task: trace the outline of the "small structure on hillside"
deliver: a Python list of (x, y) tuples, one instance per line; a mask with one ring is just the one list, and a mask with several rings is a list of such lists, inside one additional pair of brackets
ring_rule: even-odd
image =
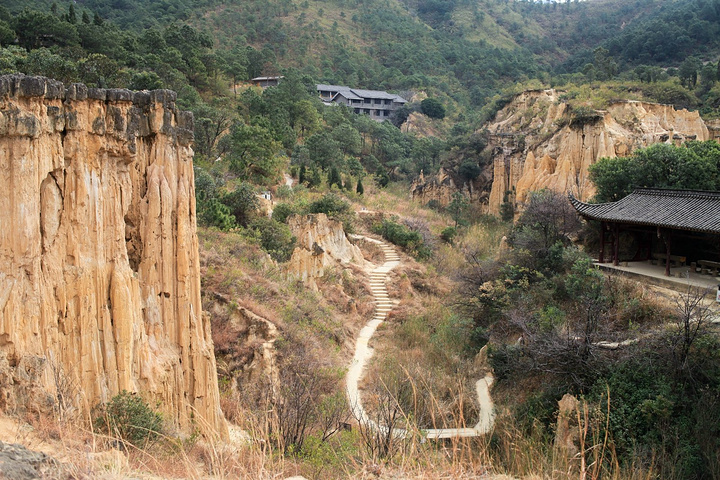
[(356, 114), (365, 114), (370, 116), (373, 120), (382, 121), (390, 119), (392, 113), (408, 101), (398, 95), (382, 91), (357, 89), (344, 86), (320, 84), (315, 86), (321, 98), (326, 105), (344, 105), (352, 108)]
[(261, 77), (256, 77), (250, 80), (254, 85), (260, 87), (265, 88), (273, 86), (277, 86), (284, 76), (259, 76)]
[(619, 201), (599, 204), (583, 203), (569, 193), (570, 201), (579, 214), (586, 219), (600, 221), (600, 242), (599, 263), (605, 263), (607, 246), (614, 265), (619, 265), (620, 261), (647, 261), (665, 263), (665, 276), (670, 276), (670, 265), (681, 266), (689, 264), (692, 270), (717, 275), (720, 271), (720, 192), (667, 189), (643, 189), (635, 191)]

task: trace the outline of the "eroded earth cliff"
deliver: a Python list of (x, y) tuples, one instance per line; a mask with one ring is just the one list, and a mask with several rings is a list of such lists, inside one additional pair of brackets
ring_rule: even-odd
[(561, 192), (572, 191), (579, 199), (586, 200), (595, 194), (594, 187), (588, 177), (588, 167), (603, 157), (627, 156), (635, 150), (659, 142), (681, 142), (692, 139), (705, 140), (710, 139), (707, 127), (697, 112), (676, 109), (672, 106), (636, 101), (625, 101), (612, 104), (604, 110), (570, 111), (567, 103), (561, 102), (555, 90), (523, 92), (499, 112), (487, 128), (493, 161), (493, 181), (489, 199), (489, 211), (497, 213), (508, 191), (513, 192), (516, 202), (523, 203), (529, 192), (546, 188)]
[(27, 408), (41, 410), (70, 397), (71, 403), (86, 410), (124, 390), (138, 393), (165, 412), (166, 419), (183, 429), (214, 430), (224, 436), (226, 428), (220, 408), (215, 363), (209, 325), (201, 309), (192, 158), (192, 115), (175, 109), (175, 93), (168, 91), (137, 92), (88, 88), (77, 83), (69, 86), (42, 77), (0, 76), (0, 407), (8, 411)]
[(289, 227), (297, 239), (297, 245), (288, 264), (287, 270), (289, 274), (303, 281), (307, 281), (323, 276), (325, 268), (338, 263), (343, 264), (354, 263), (360, 265), (364, 265), (364, 259), (360, 249), (349, 241), (346, 236), (341, 221), (334, 219), (329, 219), (324, 213), (319, 214), (295, 215), (288, 218)]
[[(697, 112), (676, 109), (672, 106), (638, 101), (619, 101), (602, 110), (587, 108), (572, 109), (562, 98), (562, 92), (550, 89), (522, 92), (498, 112), (492, 121), (485, 125), (487, 147), (483, 153), (489, 161), (485, 166), (482, 174), (470, 185), (457, 182), (457, 187), (469, 196), (486, 202), (488, 211), (497, 214), (505, 201), (520, 205), (525, 201), (529, 192), (546, 188), (561, 192), (571, 191), (580, 199), (587, 200), (595, 194), (594, 187), (588, 177), (588, 167), (603, 157), (627, 156), (637, 149), (659, 142), (680, 143), (686, 140), (706, 140), (711, 138), (708, 128)], [(412, 190), (414, 198), (425, 202), (434, 199), (445, 205), (453, 192), (448, 182), (440, 183), (433, 177), (426, 175), (422, 182), (416, 180)]]

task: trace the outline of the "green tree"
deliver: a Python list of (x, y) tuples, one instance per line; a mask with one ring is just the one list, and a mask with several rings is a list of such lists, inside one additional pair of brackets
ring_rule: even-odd
[(149, 71), (144, 71), (140, 72), (136, 72), (132, 75), (129, 88), (133, 90), (148, 90), (163, 89), (163, 83), (160, 77), (155, 72)]
[(331, 187), (336, 184), (339, 188), (343, 187), (342, 179), (336, 166), (332, 166), (328, 175), (328, 186)]
[(463, 193), (459, 192), (453, 193), (451, 201), (447, 208), (447, 210), (454, 222), (456, 228), (460, 225), (465, 224), (465, 218), (469, 204), (468, 200)]
[(281, 163), (278, 156), (282, 147), (280, 143), (276, 141), (270, 131), (265, 127), (258, 125), (250, 125), (243, 123), (238, 123), (233, 126), (230, 136), (230, 150), (229, 154), (231, 171), (235, 173), (244, 179), (255, 178), (260, 181), (273, 181), (278, 174), (278, 169)]
[(67, 84), (78, 80), (77, 69), (76, 65), (71, 61), (66, 59), (59, 55), (52, 53), (48, 48), (39, 48), (30, 51), (25, 58), (21, 60), (21, 68), (24, 73), (32, 75), (41, 75), (57, 79)]
[(431, 118), (438, 119), (443, 119), (446, 114), (445, 108), (440, 101), (435, 98), (425, 98), (421, 103), (421, 112)]
[(0, 45), (9, 45), (15, 42), (16, 34), (7, 22), (0, 21)]
[(222, 100), (217, 100), (210, 103), (203, 102), (192, 109), (195, 117), (195, 149), (196, 153), (207, 158), (215, 159), (215, 155), (225, 153), (222, 149), (218, 147), (219, 140), (225, 133), (230, 126), (234, 116), (232, 110), (226, 106)]
[(29, 10), (25, 10), (17, 16), (15, 22), (15, 30), (18, 34), (18, 41), (21, 46), (29, 50), (44, 47), (50, 47), (55, 45), (63, 47), (68, 46), (78, 46), (80, 39), (75, 26), (50, 14), (45, 14)]
[(458, 174), (466, 181), (471, 181), (478, 177), (482, 172), (482, 170), (478, 164), (474, 161), (467, 160), (461, 164), (458, 170)]
[(363, 195), (364, 193), (364, 188), (362, 182), (362, 178), (358, 178), (356, 189), (356, 193), (360, 195)]
[(72, 24), (76, 24), (77, 22), (77, 17), (75, 8), (73, 3), (70, 3), (67, 16), (66, 17), (67, 21)]
[(333, 129), (331, 136), (334, 141), (336, 141), (343, 155), (357, 155), (360, 153), (362, 145), (362, 140), (359, 132), (349, 124), (342, 124)]
[(311, 160), (323, 169), (327, 169), (339, 163), (342, 157), (340, 146), (337, 141), (333, 140), (327, 132), (318, 132), (308, 138), (305, 144), (309, 151)]
[(328, 193), (319, 199), (311, 203), (308, 209), (309, 213), (324, 213), (329, 216), (336, 216), (351, 213), (351, 205), (335, 193)]
[(77, 71), (82, 82), (89, 86), (101, 88), (108, 88), (115, 84), (116, 79), (120, 73), (120, 67), (118, 63), (104, 55), (95, 53), (77, 62)]
[(315, 164), (313, 164), (310, 169), (310, 175), (308, 176), (307, 183), (309, 188), (320, 186), (322, 183), (322, 178), (319, 167)]
[(247, 226), (255, 215), (259, 207), (259, 202), (253, 186), (246, 182), (241, 182), (233, 191), (222, 196), (221, 199), (222, 203), (228, 206), (237, 223), (244, 227)]
[(224, 57), (223, 70), (232, 79), (233, 91), (234, 95), (237, 96), (237, 84), (242, 80), (247, 79), (247, 64), (248, 60), (247, 55), (247, 50), (239, 45), (235, 45)]
[(295, 105), (294, 109), (297, 116), (294, 122), (294, 127), (300, 139), (304, 139), (306, 136), (311, 135), (319, 129), (321, 117), (312, 101), (308, 100), (301, 100)]
[(688, 88), (693, 88), (696, 86), (698, 78), (698, 72), (702, 67), (702, 62), (697, 57), (691, 56), (685, 59), (679, 67), (678, 74), (681, 80), (682, 84)]
[(580, 229), (580, 223), (577, 214), (565, 195), (546, 189), (530, 193), (524, 209), (509, 236), (509, 242), (516, 250), (526, 252), (529, 258), (529, 268), (546, 272), (556, 273), (564, 268), (564, 261), (562, 257), (563, 247), (570, 244), (570, 237)]
[(617, 64), (612, 56), (610, 56), (610, 52), (606, 49), (602, 47), (597, 47), (593, 52), (594, 57), (593, 64), (599, 80), (605, 80), (612, 79), (617, 74), (618, 68)]
[(596, 200), (600, 202), (616, 201), (631, 193), (635, 187), (656, 188), (669, 188), (714, 190), (719, 189), (718, 173), (720, 165), (720, 146), (714, 141), (707, 142), (689, 142), (680, 147), (667, 144), (655, 144), (644, 149), (639, 149), (629, 157), (603, 158), (589, 168), (590, 178), (596, 186)]

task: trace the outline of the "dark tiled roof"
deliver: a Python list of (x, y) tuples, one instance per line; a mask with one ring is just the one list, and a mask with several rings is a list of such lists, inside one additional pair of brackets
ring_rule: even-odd
[(349, 99), (382, 99), (391, 100), (398, 103), (406, 103), (407, 101), (398, 95), (385, 92), (386, 91), (367, 90), (352, 88), (346, 86), (323, 84), (317, 84), (315, 88), (319, 91), (326, 91), (338, 93)]
[(720, 192), (697, 191), (692, 190), (648, 189), (639, 189), (617, 202), (597, 204), (590, 204), (579, 201), (573, 195), (569, 194), (570, 201), (577, 211), (585, 218), (603, 221), (663, 227), (674, 229), (713, 233), (720, 233)]

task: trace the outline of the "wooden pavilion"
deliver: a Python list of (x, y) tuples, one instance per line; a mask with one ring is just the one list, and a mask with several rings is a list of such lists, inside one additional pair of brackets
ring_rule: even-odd
[(698, 266), (705, 272), (720, 273), (720, 192), (666, 189), (648, 189), (642, 188), (616, 202), (597, 204), (583, 203), (569, 193), (570, 203), (584, 219), (600, 221), (600, 244), (599, 263), (605, 263), (606, 249), (609, 245), (613, 265), (617, 266), (621, 261), (659, 261), (665, 263), (665, 275), (669, 277), (671, 264), (680, 266), (689, 263), (694, 268)]

